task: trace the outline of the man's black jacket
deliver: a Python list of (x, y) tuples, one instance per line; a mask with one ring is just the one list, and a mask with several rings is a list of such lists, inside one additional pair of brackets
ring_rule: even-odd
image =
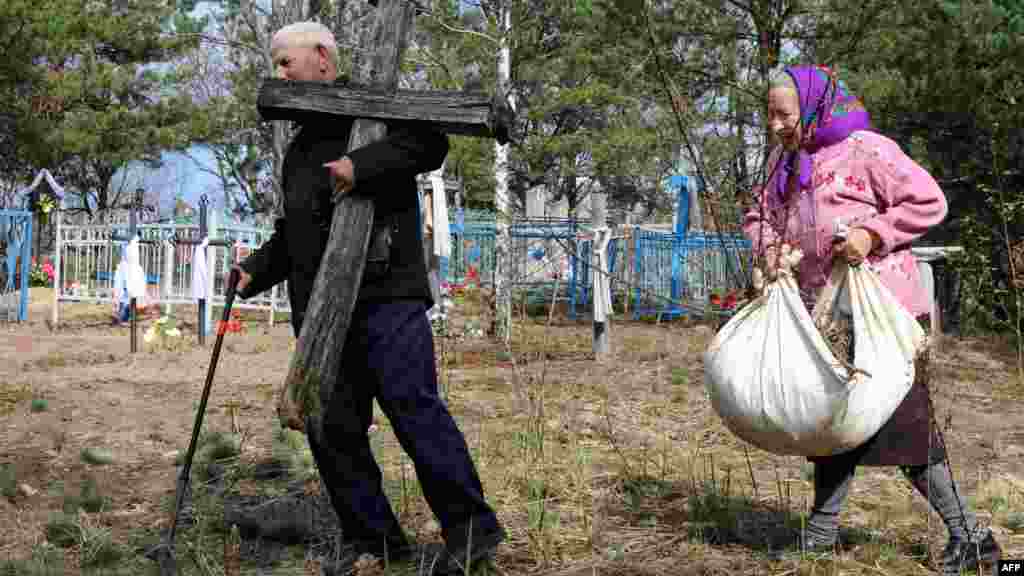
[(448, 152), (449, 144), (445, 134), (398, 123), (388, 124), (387, 138), (350, 152), (346, 151), (353, 121), (341, 121), (304, 125), (289, 145), (282, 168), (283, 216), (275, 220), (272, 237), (239, 265), (252, 276), (251, 282), (238, 296), (248, 299), (287, 279), (293, 329), (299, 334), (316, 275), (329, 235), (334, 206), (329, 170), (322, 166), (347, 154), (355, 168), (355, 193), (372, 195), (375, 202), (375, 229), (390, 228), (389, 264), (386, 269), (375, 265), (366, 267), (358, 298), (362, 302), (380, 302), (417, 300), (432, 304), (422, 241), (416, 175), (440, 168)]

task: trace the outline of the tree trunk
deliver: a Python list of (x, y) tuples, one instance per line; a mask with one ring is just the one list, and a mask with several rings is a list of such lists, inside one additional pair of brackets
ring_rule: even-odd
[[(508, 181), (509, 175), (508, 164), (509, 148), (507, 144), (496, 143), (495, 177), (496, 181), (495, 200), (496, 224), (494, 282), (493, 333), (497, 339), (506, 344), (510, 342), (511, 330), (511, 288), (509, 275), (511, 238), (509, 232), (510, 216)], [(501, 41), (498, 58), (497, 75), (499, 97), (507, 94), (513, 111), (515, 104), (510, 90), (511, 58), (510, 48), (511, 36), (511, 9), (507, 0), (502, 5), (500, 13)]]

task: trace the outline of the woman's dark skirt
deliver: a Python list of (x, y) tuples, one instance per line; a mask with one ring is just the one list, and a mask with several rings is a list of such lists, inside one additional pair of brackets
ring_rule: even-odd
[[(878, 466), (916, 466), (935, 463), (944, 460), (945, 450), (932, 410), (929, 388), (930, 384), (930, 350), (924, 350), (915, 364), (915, 379), (907, 395), (891, 417), (874, 436), (853, 450), (833, 456), (809, 458), (813, 463), (826, 465), (830, 463), (855, 461), (857, 465)], [(918, 320), (928, 332), (929, 326), (927, 318)]]

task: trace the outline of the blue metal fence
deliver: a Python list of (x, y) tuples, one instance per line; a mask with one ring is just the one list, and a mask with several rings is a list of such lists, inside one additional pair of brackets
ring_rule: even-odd
[(738, 290), (744, 288), (750, 261), (750, 241), (739, 235), (722, 235), (699, 233), (680, 235), (636, 228), (633, 232), (633, 263), (634, 269), (633, 318), (655, 314), (671, 317), (694, 314), (704, 314), (712, 292)]
[(31, 211), (23, 210), (0, 210), (0, 245), (3, 255), (0, 279), (0, 320), (23, 322), (27, 321), (31, 257), (33, 216)]
[[(508, 226), (511, 241), (509, 275), (512, 286), (526, 296), (528, 302), (548, 301), (552, 298), (568, 301), (571, 315), (575, 309), (577, 260), (576, 244), (580, 231), (580, 224), (575, 219), (532, 218), (515, 220)], [(474, 219), (462, 219), (457, 215), (451, 227), (451, 258), (447, 266), (445, 278), (449, 284), (458, 285), (471, 281), (492, 286), (494, 273), (496, 228), (494, 219), (478, 213)], [(558, 294), (553, 293), (558, 285)]]
[[(609, 245), (609, 271), (614, 302), (619, 306), (628, 297), (633, 318), (659, 314), (665, 317), (705, 314), (711, 293), (741, 289), (745, 286), (750, 256), (750, 242), (740, 235), (719, 235), (694, 232), (679, 234), (646, 229), (636, 226), (627, 230), (625, 235), (612, 239)], [(585, 308), (590, 304), (593, 280), (592, 249), (589, 228), (575, 219), (516, 219), (508, 228), (512, 242), (510, 278), (513, 289), (526, 292), (527, 300), (549, 301), (554, 298), (567, 301), (569, 318), (576, 318), (580, 306)], [(457, 215), (452, 227), (452, 256), (445, 276), (448, 283), (458, 285), (473, 277), (482, 284), (493, 284), (495, 228), (493, 219), (461, 220)], [(554, 294), (556, 283), (560, 290)]]

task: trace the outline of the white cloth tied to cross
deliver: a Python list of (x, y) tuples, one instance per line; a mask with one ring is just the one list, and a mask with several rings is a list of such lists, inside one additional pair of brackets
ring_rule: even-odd
[(206, 248), (208, 247), (209, 237), (204, 237), (200, 244), (193, 247), (192, 259), (192, 281), (191, 285), (192, 297), (197, 300), (204, 300), (208, 299), (208, 273), (206, 253)]
[[(828, 288), (819, 296), (812, 314), (805, 308), (792, 273), (782, 269), (778, 278), (766, 286), (763, 294), (737, 312), (718, 332), (704, 354), (705, 384), (713, 407), (733, 434), (760, 448), (779, 455), (826, 456), (849, 451), (871, 438), (888, 420), (912, 387), (915, 376), (915, 358), (927, 344), (927, 337), (917, 321), (896, 299), (866, 263), (853, 268), (841, 263), (834, 267)], [(849, 309), (854, 336), (854, 367), (837, 360), (819, 328)]]
[(445, 186), (441, 169), (430, 174), (432, 189), (431, 199), (432, 203), (433, 245), (433, 253), (440, 258), (450, 258), (450, 234)]
[(124, 259), (121, 263), (126, 266), (125, 275), (127, 290), (129, 298), (135, 298), (140, 301), (145, 297), (146, 289), (146, 275), (140, 263), (140, 253), (138, 237), (137, 235), (128, 242)]
[(608, 269), (608, 247), (611, 240), (611, 230), (607, 227), (598, 227), (593, 230), (594, 234), (593, 245), (594, 265), (592, 270), (594, 299), (594, 322), (604, 322), (612, 313), (612, 307), (611, 290)]

